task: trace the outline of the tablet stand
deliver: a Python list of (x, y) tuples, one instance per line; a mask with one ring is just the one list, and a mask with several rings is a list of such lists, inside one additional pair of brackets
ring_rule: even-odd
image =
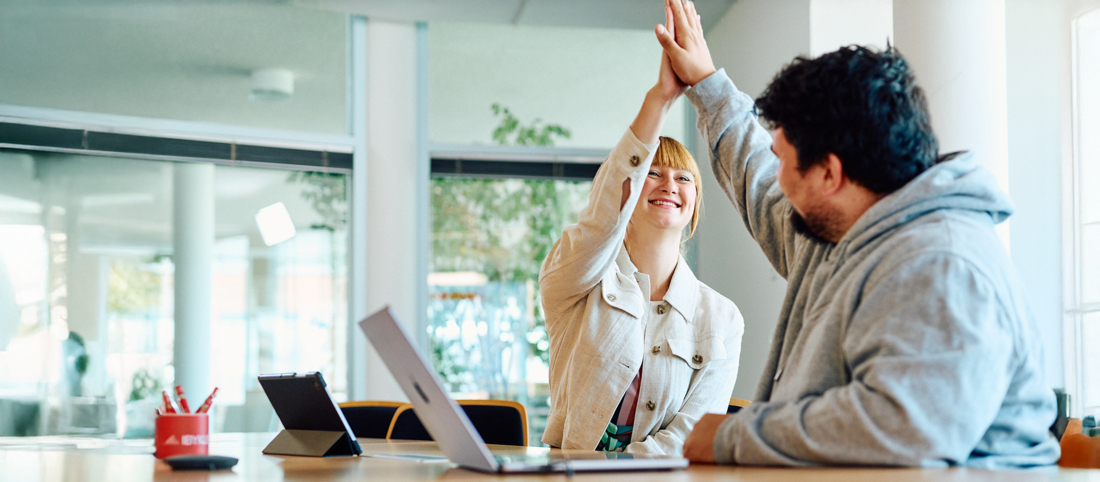
[(305, 430), (296, 430), (284, 429), (265, 448), (261, 453), (269, 455), (286, 455), (324, 457), (333, 456), (351, 456), (357, 453), (352, 447), (353, 443), (346, 432)]

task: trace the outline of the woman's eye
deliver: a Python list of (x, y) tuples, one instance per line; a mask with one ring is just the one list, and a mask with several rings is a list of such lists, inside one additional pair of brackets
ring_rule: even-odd
[(655, 171), (651, 171), (647, 174), (650, 176), (654, 176), (654, 177), (658, 176), (658, 173)]

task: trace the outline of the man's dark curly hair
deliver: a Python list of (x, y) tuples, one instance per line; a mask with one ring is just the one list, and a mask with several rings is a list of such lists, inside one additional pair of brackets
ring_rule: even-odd
[(782, 128), (785, 136), (798, 152), (799, 171), (804, 171), (831, 153), (839, 157), (847, 176), (872, 192), (886, 194), (895, 191), (936, 162), (938, 145), (932, 130), (925, 97), (901, 54), (893, 47), (881, 52), (858, 46), (849, 46), (813, 59), (800, 56), (782, 69), (756, 102), (757, 113), (773, 128)]

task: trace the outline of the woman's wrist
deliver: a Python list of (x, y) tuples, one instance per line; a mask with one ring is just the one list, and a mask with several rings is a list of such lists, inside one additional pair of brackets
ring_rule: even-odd
[(653, 102), (660, 107), (662, 112), (667, 112), (675, 101), (682, 95), (682, 91), (674, 93), (668, 92), (659, 84), (657, 84), (648, 91), (646, 96), (648, 101)]

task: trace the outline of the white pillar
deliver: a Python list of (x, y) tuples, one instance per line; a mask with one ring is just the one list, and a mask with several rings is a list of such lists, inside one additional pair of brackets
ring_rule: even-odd
[(175, 267), (174, 284), (175, 288), (174, 305), (174, 363), (175, 383), (183, 386), (190, 399), (200, 403), (211, 390), (210, 371), (212, 273), (215, 215), (214, 164), (178, 163), (174, 165), (173, 202), (173, 260)]
[(894, 44), (908, 60), (928, 98), (933, 128), (938, 138), (941, 153), (970, 149), (975, 154), (979, 163), (993, 172), (1003, 190), (1008, 191), (1008, 141), (1005, 0), (893, 0)]
[[(366, 243), (366, 308), (369, 313), (388, 305), (399, 315), (406, 330), (419, 340), (425, 336), (417, 327), (420, 311), (426, 308), (417, 304), (418, 283), (426, 283), (426, 279), (418, 279), (417, 228), (418, 203), (426, 201), (417, 198), (419, 177), (417, 135), (417, 27), (412, 23), (372, 20), (368, 21), (366, 36), (367, 71), (366, 112), (367, 153), (365, 188), (367, 230)], [(405, 400), (404, 395), (375, 350), (371, 347), (367, 351), (366, 394), (369, 399)], [(354, 335), (363, 336), (356, 325)]]

